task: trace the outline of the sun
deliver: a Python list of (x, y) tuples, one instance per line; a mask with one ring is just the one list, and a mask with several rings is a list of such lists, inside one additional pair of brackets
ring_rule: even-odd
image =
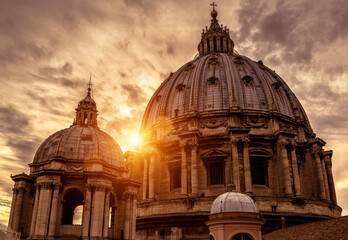
[(140, 142), (140, 138), (137, 136), (133, 136), (132, 138), (132, 142), (134, 146), (137, 146)]

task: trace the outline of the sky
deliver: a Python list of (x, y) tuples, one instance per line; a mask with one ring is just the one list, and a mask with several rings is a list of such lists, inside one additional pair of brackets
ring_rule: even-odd
[[(154, 91), (169, 74), (194, 58), (203, 28), (210, 24), (211, 0), (163, 0), (159, 1), (143, 0), (86, 0), (82, 1), (74, 0), (0, 0), (0, 176), (0, 224), (7, 225), (10, 208), (13, 183), (9, 174), (29, 173), (28, 163), (32, 162), (37, 147), (51, 134), (72, 124), (77, 104), (86, 94), (88, 80), (92, 74), (93, 96), (99, 110), (98, 123), (100, 128), (114, 137), (124, 151), (134, 149), (134, 139), (138, 133), (143, 112)], [(274, 70), (284, 79), (300, 101), (305, 109), (315, 133), (327, 142), (324, 150), (333, 150), (333, 170), (339, 206), (343, 207), (343, 215), (348, 215), (348, 37), (348, 0), (294, 0), (290, 1), (276, 0), (216, 0), (219, 23), (229, 27), (236, 51), (257, 61), (262, 60), (264, 64)]]

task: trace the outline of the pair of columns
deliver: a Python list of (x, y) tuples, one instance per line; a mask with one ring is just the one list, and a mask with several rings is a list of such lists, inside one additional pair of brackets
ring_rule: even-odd
[(99, 184), (88, 184), (87, 187), (85, 203), (83, 214), (82, 227), (82, 238), (86, 239), (95, 238), (108, 238), (108, 232), (110, 204), (110, 190), (107, 186)]
[[(191, 183), (192, 195), (198, 195), (198, 177), (197, 148), (197, 144), (195, 140), (188, 141), (184, 141), (180, 142), (181, 154), (181, 194), (185, 196), (188, 194), (188, 177), (187, 148), (190, 147), (191, 153)], [(149, 157), (145, 157), (144, 160), (143, 185), (143, 199), (145, 200), (149, 199), (150, 200), (155, 200), (155, 173), (156, 175), (155, 168), (156, 154), (154, 151)]]
[[(279, 149), (278, 148), (280, 158), (281, 160), (283, 176), (285, 188), (285, 195), (288, 196), (294, 195), (298, 197), (302, 196), (301, 191), (300, 181), (297, 162), (296, 148), (296, 144), (294, 140), (290, 141), (282, 137), (280, 137), (277, 142)], [(288, 153), (288, 147), (290, 147), (290, 158), (289, 160)], [(293, 181), (295, 193), (293, 193), (292, 181), (293, 179)], [(292, 170), (292, 179), (291, 178), (290, 167)]]
[(184, 197), (188, 195), (188, 167), (189, 169), (187, 158), (187, 150), (189, 147), (191, 154), (191, 194), (194, 196), (198, 196), (198, 173), (197, 152), (197, 143), (196, 139), (192, 139), (194, 140), (180, 142), (181, 154), (181, 193)]
[[(237, 145), (239, 141), (242, 141), (243, 145), (243, 166), (244, 172), (245, 192), (251, 194), (252, 192), (252, 182), (250, 170), (249, 149), (249, 144), (250, 140), (246, 137), (243, 137), (239, 138), (231, 136), (231, 144), (232, 166), (232, 170), (233, 168), (232, 177), (232, 182), (235, 187), (236, 191), (241, 191), (240, 174), (240, 169)], [(230, 180), (231, 172), (230, 173), (231, 166), (231, 162), (228, 160), (226, 163), (226, 172), (227, 180), (226, 184), (229, 185), (231, 184)]]
[(36, 236), (40, 236), (40, 237), (44, 236), (50, 238), (54, 238), (55, 234), (57, 222), (58, 204), (60, 187), (61, 187), (60, 183), (43, 182), (45, 183), (36, 184), (36, 193), (34, 202), (34, 206), (32, 215), (30, 231), (30, 237)]
[(318, 146), (313, 146), (312, 149), (312, 157), (314, 158), (317, 171), (317, 176), (319, 183), (319, 193), (320, 199), (330, 201), (336, 204), (337, 204), (337, 202), (334, 183), (332, 171), (332, 161), (331, 159), (332, 155), (332, 151), (328, 151), (324, 152), (322, 148)]

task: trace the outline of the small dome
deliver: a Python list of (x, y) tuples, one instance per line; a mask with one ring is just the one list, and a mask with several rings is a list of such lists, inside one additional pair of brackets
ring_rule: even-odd
[(74, 125), (69, 128), (64, 129), (53, 134), (44, 141), (38, 149), (34, 158), (34, 165), (54, 158), (64, 158), (67, 160), (98, 160), (116, 166), (123, 166), (123, 154), (121, 149), (117, 142), (108, 134), (98, 129), (91, 126), (84, 126)]
[(258, 213), (258, 211), (254, 202), (250, 197), (245, 194), (238, 192), (226, 192), (215, 199), (211, 207), (211, 211), (210, 214), (224, 213), (229, 212), (243, 212)]

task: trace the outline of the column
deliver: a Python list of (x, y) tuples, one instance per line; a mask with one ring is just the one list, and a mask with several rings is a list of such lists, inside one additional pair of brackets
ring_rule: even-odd
[(11, 204), (10, 216), (9, 218), (8, 227), (8, 231), (12, 231), (12, 224), (13, 218), (14, 208), (16, 200), (16, 189), (14, 188), (12, 189), (13, 193)]
[(191, 146), (191, 174), (192, 190), (192, 194), (195, 196), (199, 195), (198, 194), (198, 177), (197, 160), (197, 145), (196, 141), (194, 141)]
[(124, 231), (124, 238), (125, 240), (129, 240), (130, 238), (130, 226), (131, 206), (131, 194), (126, 192), (124, 195), (125, 197), (125, 214)]
[(232, 167), (232, 155), (226, 159), (225, 172), (225, 178), (226, 186), (228, 186), (232, 184), (232, 175), (231, 171)]
[(186, 197), (188, 189), (187, 186), (187, 166), (186, 149), (186, 142), (181, 142), (180, 144), (182, 156), (181, 161), (181, 194)]
[(39, 203), (40, 187), (39, 185), (36, 185), (36, 191), (34, 203), (34, 207), (33, 209), (31, 222), (30, 229), (30, 236), (36, 235), (35, 234), (35, 228), (37, 216), (38, 207)]
[(330, 196), (329, 187), (327, 175), (325, 164), (325, 159), (324, 159), (321, 157), (322, 172), (323, 176), (325, 191), (326, 195), (326, 199), (327, 201), (331, 201)]
[(90, 185), (86, 185), (86, 194), (85, 203), (83, 209), (82, 229), (82, 237), (84, 238), (88, 238), (89, 234), (90, 221), (91, 213), (92, 194), (92, 186)]
[(149, 200), (154, 200), (155, 198), (155, 153), (154, 151), (151, 155), (150, 159), (149, 168)]
[(296, 143), (293, 141), (292, 140), (291, 147), (292, 147), (291, 152), (291, 160), (293, 173), (293, 177), (295, 190), (295, 195), (296, 197), (300, 197), (302, 195), (301, 193), (301, 189), (299, 175), (297, 162), (296, 147)]
[(322, 171), (322, 167), (320, 157), (320, 151), (319, 147), (313, 147), (313, 156), (315, 161), (317, 173), (317, 176), (319, 184), (319, 193), (320, 199), (326, 199), (326, 196), (324, 183)]
[(147, 196), (148, 184), (148, 159), (146, 155), (144, 158), (144, 165), (143, 182), (143, 200), (147, 200)]
[(48, 183), (41, 183), (41, 188), (40, 193), (39, 204), (38, 208), (36, 224), (35, 229), (35, 235), (44, 236), (46, 236), (46, 232), (48, 225), (48, 218), (50, 205), (51, 195), (51, 183), (46, 182)]
[(131, 229), (131, 238), (132, 240), (135, 239), (136, 233), (136, 226), (137, 210), (137, 199), (135, 195), (133, 198), (133, 212), (132, 212), (133, 214), (131, 220), (130, 220), (132, 228)]
[(55, 232), (57, 220), (58, 202), (59, 197), (59, 193), (61, 185), (59, 184), (55, 184), (53, 190), (53, 197), (52, 202), (50, 219), (48, 236), (50, 237), (54, 237), (55, 236)]
[(239, 168), (238, 153), (237, 144), (239, 140), (240, 139), (235, 138), (231, 138), (231, 152), (232, 156), (233, 174), (233, 183), (235, 186), (236, 191), (240, 191), (240, 179)]
[(90, 232), (90, 237), (92, 237), (101, 238), (103, 234), (103, 223), (105, 196), (105, 186), (103, 185), (95, 185), (95, 189), (93, 198), (92, 207), (91, 227)]
[(329, 186), (330, 196), (332, 203), (337, 204), (337, 200), (336, 196), (335, 189), (334, 181), (332, 171), (332, 151), (325, 151), (324, 154), (325, 158), (325, 162), (327, 174), (328, 182)]
[(282, 164), (284, 181), (285, 189), (285, 195), (288, 196), (293, 194), (292, 189), (290, 173), (290, 169), (288, 156), (287, 149), (288, 142), (284, 139), (281, 136), (278, 140), (278, 143), (280, 151), (281, 156), (280, 154)]
[(252, 182), (250, 168), (249, 149), (249, 144), (250, 140), (248, 138), (244, 138), (242, 139), (243, 143), (243, 158), (244, 168), (245, 186), (245, 192), (251, 194), (252, 192)]
[(16, 198), (13, 215), (13, 218), (12, 223), (13, 221), (12, 227), (12, 231), (14, 232), (18, 232), (20, 231), (19, 228), (21, 216), (21, 212), (23, 200), (23, 197), (26, 191), (27, 190), (23, 187), (21, 187), (16, 189), (15, 188), (16, 194)]
[(110, 209), (110, 193), (109, 189), (106, 189), (106, 194), (104, 208), (104, 217), (103, 232), (103, 236), (104, 238), (108, 238), (109, 223)]

